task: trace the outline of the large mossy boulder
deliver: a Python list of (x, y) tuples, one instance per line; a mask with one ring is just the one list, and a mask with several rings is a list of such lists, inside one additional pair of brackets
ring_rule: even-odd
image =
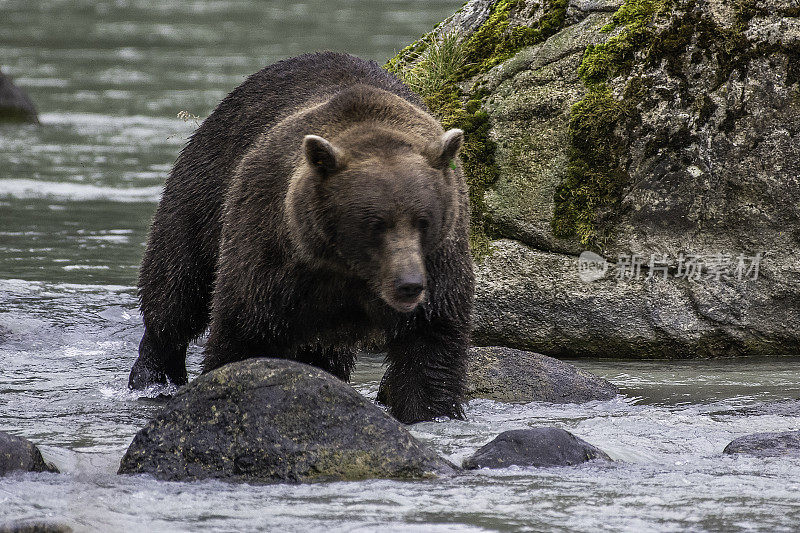
[(13, 83), (11, 79), (0, 71), (0, 122), (38, 122), (38, 115), (35, 107), (28, 95)]
[(193, 480), (211, 478), (233, 481), (262, 482), (298, 482), (384, 478), (410, 479), (431, 477), (454, 472), (453, 466), (417, 441), (402, 425), (342, 381), (319, 369), (292, 361), (269, 359), (251, 359), (227, 365), (200, 377), (178, 391), (159, 414), (138, 433), (121, 461), (119, 474), (147, 473), (164, 480)]
[(4, 432), (0, 432), (0, 476), (4, 476), (13, 472), (49, 472), (58, 473), (58, 469), (53, 465), (45, 462), (39, 449), (32, 443), (26, 439), (8, 434)]
[(618, 388), (608, 381), (565, 362), (535, 353), (502, 347), (475, 347), (470, 350), (468, 365), (467, 399), (482, 398), (511, 403), (526, 403), (535, 401), (560, 404), (569, 403), (583, 403), (591, 401), (612, 399), (619, 394)]
[[(507, 345), (558, 357), (695, 357), (797, 354), (800, 347), (800, 15), (796, 1), (732, 2), (718, 0), (474, 0), (386, 65), (406, 79), (447, 126), (465, 129), (466, 141), (462, 156), (470, 185), (477, 281), (473, 337), (478, 343)], [(586, 250), (597, 255), (599, 276), (579, 273), (579, 255)]]

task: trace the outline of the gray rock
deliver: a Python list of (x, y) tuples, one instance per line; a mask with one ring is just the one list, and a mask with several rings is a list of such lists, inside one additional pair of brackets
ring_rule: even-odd
[(595, 400), (606, 400), (614, 398), (619, 392), (616, 386), (601, 378), (562, 361), (535, 353), (501, 347), (475, 347), (470, 350), (470, 357), (468, 365), (468, 399), (483, 398), (510, 403), (525, 403), (535, 401), (554, 403), (582, 403)]
[(9, 77), (0, 72), (0, 122), (6, 121), (23, 122), (38, 122), (38, 115), (35, 106), (29, 97), (11, 81)]
[(38, 448), (32, 443), (26, 439), (10, 435), (4, 432), (0, 432), (0, 477), (16, 471), (31, 472), (49, 472), (58, 473), (58, 469), (53, 465), (45, 462)]
[(299, 482), (377, 478), (423, 478), (454, 472), (455, 467), (423, 446), (398, 422), (347, 385), (324, 371), (297, 362), (271, 359), (252, 359), (225, 366), (202, 376), (178, 391), (159, 414), (138, 433), (121, 461), (119, 474), (147, 473), (164, 480), (190, 480), (212, 478), (234, 481), (265, 482)]
[(463, 39), (467, 35), (471, 33), (482, 24), (486, 21), (490, 13), (490, 6), (493, 2), (490, 0), (472, 0), (466, 4), (458, 11), (453, 15), (444, 21), (435, 29), (435, 35), (441, 36), (455, 32)]
[(488, 468), (503, 468), (514, 465), (543, 467), (554, 466), (571, 466), (594, 460), (610, 461), (609, 455), (563, 429), (550, 427), (521, 430), (505, 431), (475, 452), (472, 456), (464, 461), (463, 467), (467, 469)]
[(754, 281), (708, 281), (693, 283), (685, 280), (639, 279), (618, 279), (612, 274), (588, 284), (579, 278), (578, 258), (567, 254), (539, 251), (512, 239), (493, 241), (493, 253), (476, 265), (476, 298), (473, 339), (481, 344), (505, 344), (564, 358), (598, 357), (647, 358), (672, 357), (710, 357), (718, 355), (789, 354), (798, 349), (788, 328), (794, 321), (793, 301), (774, 302), (773, 281), (764, 277)]
[(781, 433), (761, 433), (749, 435), (737, 438), (727, 445), (723, 451), (726, 454), (743, 454), (761, 457), (800, 456), (800, 431), (792, 431)]

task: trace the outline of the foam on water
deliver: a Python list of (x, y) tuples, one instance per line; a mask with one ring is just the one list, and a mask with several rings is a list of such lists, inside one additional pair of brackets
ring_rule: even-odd
[(69, 201), (103, 200), (118, 202), (158, 202), (161, 195), (162, 187), (133, 187), (129, 188), (111, 187), (106, 187), (84, 184), (60, 182), (51, 182), (27, 179), (1, 179), (0, 184), (0, 197), (20, 199), (55, 199)]
[[(15, 475), (0, 480), (0, 509), (16, 518), (51, 516), (79, 530), (196, 531), (277, 529), (296, 532), (324, 528), (335, 531), (528, 530), (612, 531), (760, 529), (789, 532), (800, 517), (800, 459), (727, 457), (720, 452), (732, 438), (754, 432), (800, 429), (800, 409), (768, 409), (772, 403), (798, 402), (791, 384), (800, 385), (800, 370), (785, 361), (723, 363), (703, 362), (703, 382), (690, 386), (696, 368), (661, 362), (590, 362), (582, 365), (611, 378), (625, 391), (631, 385), (644, 397), (662, 398), (652, 403), (625, 396), (580, 405), (510, 404), (475, 399), (466, 405), (467, 420), (430, 422), (413, 425), (410, 431), (456, 465), (503, 430), (556, 425), (605, 450), (616, 462), (612, 464), (593, 463), (574, 468), (479, 470), (440, 480), (413, 482), (378, 481), (256, 486), (212, 482), (164, 483), (145, 476), (119, 477), (113, 472), (133, 436), (163, 404), (161, 395), (175, 390), (155, 387), (142, 393), (128, 391), (126, 383), (141, 331), (133, 288), (0, 280), (0, 299), (11, 304), (0, 316), (0, 357), (6, 363), (0, 381), (4, 402), (0, 403), (0, 418), (6, 431), (31, 438), (64, 473)], [(355, 388), (370, 399), (375, 396), (382, 371), (381, 356), (363, 356), (354, 379)], [(748, 389), (776, 380), (789, 392), (763, 400), (747, 394)], [(703, 387), (722, 385), (744, 392), (727, 399), (707, 399)], [(201, 347), (190, 348), (189, 375), (197, 376)], [(659, 391), (677, 386), (685, 389), (677, 400)]]

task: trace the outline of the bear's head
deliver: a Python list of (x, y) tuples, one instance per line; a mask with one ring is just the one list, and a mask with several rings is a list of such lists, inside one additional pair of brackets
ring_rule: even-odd
[(463, 141), (463, 131), (454, 129), (427, 139), (373, 126), (328, 139), (314, 135), (304, 136), (302, 147), (303, 163), (293, 177), (286, 200), (291, 237), (306, 260), (324, 264), (366, 281), (375, 294), (398, 312), (411, 312), (425, 299), (427, 284), (426, 259), (451, 234), (460, 210), (463, 185), (457, 155)]

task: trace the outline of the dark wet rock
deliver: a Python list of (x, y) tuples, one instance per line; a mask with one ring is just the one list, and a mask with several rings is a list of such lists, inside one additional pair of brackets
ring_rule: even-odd
[(204, 375), (179, 390), (158, 415), (137, 434), (121, 462), (119, 474), (147, 473), (164, 480), (189, 480), (212, 478), (234, 481), (265, 482), (298, 482), (376, 478), (423, 478), (455, 472), (455, 467), (422, 445), (398, 422), (346, 384), (322, 370), (292, 361), (269, 359), (253, 359), (228, 365)]
[(620, 392), (615, 385), (595, 375), (577, 368), (573, 365), (536, 353), (501, 347), (475, 347), (470, 350), (470, 357), (468, 365), (468, 399), (484, 398), (511, 403), (525, 403), (535, 401), (555, 403), (583, 403), (595, 400), (606, 400), (614, 398)]
[(0, 533), (70, 533), (74, 530), (67, 525), (53, 522), (21, 520), (0, 524)]
[(724, 448), (723, 453), (728, 454), (743, 454), (764, 457), (793, 456), (800, 456), (800, 431), (790, 431), (792, 432), (774, 433), (761, 433), (743, 436), (735, 439)]
[(13, 84), (10, 78), (0, 71), (0, 122), (6, 121), (23, 122), (38, 122), (38, 115), (35, 107), (33, 103), (26, 93)]
[(26, 439), (8, 434), (4, 432), (0, 432), (0, 477), (16, 471), (29, 472), (44, 472), (59, 473), (58, 469), (51, 463), (45, 462), (38, 447)]
[(571, 466), (593, 460), (611, 461), (610, 457), (603, 451), (562, 429), (551, 427), (505, 431), (475, 452), (472, 456), (464, 461), (463, 467), (467, 469), (488, 468), (505, 468), (513, 465), (542, 467), (555, 466)]
[[(466, 147), (482, 147), (484, 138), (492, 141), (491, 183), (478, 182), (473, 195), (473, 219), (484, 222), (488, 252), (477, 261), (473, 340), (479, 344), (512, 346), (560, 358), (599, 357), (635, 358), (797, 355), (800, 344), (800, 57), (800, 21), (797, 3), (789, 0), (640, 2), (632, 0), (569, 0), (566, 5), (548, 1), (496, 2), (472, 0), (440, 27), (456, 27), (475, 69), (456, 81), (454, 91), (467, 104), (466, 119), (452, 118), (452, 100), (425, 94), (428, 106), (466, 131)], [(607, 261), (604, 276), (587, 282), (578, 275), (578, 254), (591, 248)], [(424, 40), (389, 63), (399, 73), (424, 63)], [(678, 269), (680, 255), (694, 255), (701, 267), (699, 279), (690, 279)], [(619, 257), (631, 260), (634, 253), (643, 264), (639, 273), (620, 280)], [(510, 51), (510, 43), (527, 35), (532, 45)], [(667, 276), (648, 268), (651, 257), (658, 268), (666, 256)], [(760, 253), (758, 276), (749, 270)], [(743, 276), (735, 275), (742, 254)]]
[(0, 476), (6, 475), (14, 471), (33, 472), (49, 472), (58, 473), (58, 469), (53, 465), (45, 462), (38, 448), (32, 443), (26, 439), (8, 434), (4, 432), (0, 432)]

